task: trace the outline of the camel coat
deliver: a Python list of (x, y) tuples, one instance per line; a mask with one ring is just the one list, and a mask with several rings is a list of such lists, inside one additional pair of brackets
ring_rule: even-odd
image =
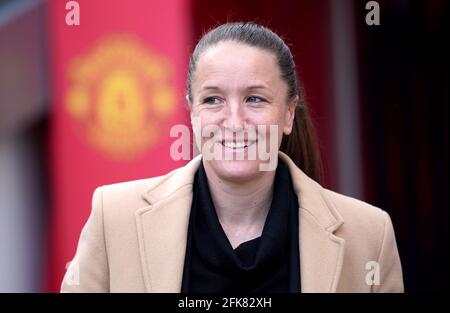
[[(186, 247), (188, 225), (194, 176), (201, 161), (201, 155), (196, 157), (186, 165), (163, 176), (98, 187), (94, 192), (91, 214), (81, 233), (75, 256), (67, 271), (61, 287), (61, 292), (180, 292)], [(299, 201), (299, 238), (301, 282), (301, 292), (403, 292), (402, 270), (391, 220), (386, 212), (362, 201), (327, 190), (311, 179), (284, 153), (279, 152), (279, 156), (287, 163)]]

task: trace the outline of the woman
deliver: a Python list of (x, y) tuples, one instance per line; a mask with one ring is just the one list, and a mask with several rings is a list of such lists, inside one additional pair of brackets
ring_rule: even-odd
[[(251, 23), (228, 23), (213, 29), (199, 41), (190, 59), (187, 88), (187, 95), (192, 121), (199, 120), (201, 124), (193, 129), (200, 140), (196, 143), (202, 153), (183, 167), (159, 177), (99, 187), (94, 193), (92, 213), (81, 234), (76, 254), (62, 285), (63, 292), (307, 292), (403, 292), (402, 272), (392, 224), (387, 213), (364, 202), (335, 193), (320, 186), (320, 163), (309, 115), (296, 74), (296, 68), (290, 50), (280, 37), (265, 27)], [(275, 157), (275, 166), (270, 168), (260, 152), (268, 148)], [(75, 281), (71, 278), (75, 269), (80, 277)]]

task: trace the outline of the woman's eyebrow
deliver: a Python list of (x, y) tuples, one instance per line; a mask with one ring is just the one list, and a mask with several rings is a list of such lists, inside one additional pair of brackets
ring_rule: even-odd
[(258, 84), (254, 85), (250, 85), (245, 88), (246, 90), (261, 89), (266, 89), (270, 90), (270, 89), (267, 85), (263, 85)]
[(205, 85), (207, 86), (203, 86), (199, 91), (210, 90), (219, 90), (221, 89), (217, 86), (213, 85)]
[[(253, 85), (248, 85), (241, 89), (245, 90), (264, 89), (272, 90), (269, 87), (269, 86), (261, 84), (255, 84)], [(211, 90), (221, 90), (221, 88), (217, 86), (213, 85), (205, 85), (198, 91)]]

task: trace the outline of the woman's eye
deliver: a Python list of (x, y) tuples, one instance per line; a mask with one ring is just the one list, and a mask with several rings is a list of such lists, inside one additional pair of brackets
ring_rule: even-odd
[(266, 101), (262, 98), (257, 96), (251, 96), (247, 98), (247, 101), (251, 102), (255, 102), (256, 103)]
[(208, 104), (214, 105), (215, 104), (219, 104), (220, 102), (220, 100), (216, 97), (208, 97), (203, 100), (203, 103)]

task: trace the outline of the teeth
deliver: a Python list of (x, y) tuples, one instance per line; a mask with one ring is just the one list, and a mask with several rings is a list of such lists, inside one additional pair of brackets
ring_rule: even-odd
[(249, 143), (243, 142), (235, 142), (229, 141), (227, 142), (223, 142), (223, 145), (228, 148), (235, 149), (239, 149), (247, 147), (255, 142), (253, 141)]
[(224, 145), (225, 147), (234, 149), (241, 148), (245, 147), (245, 143), (243, 142), (224, 142)]

